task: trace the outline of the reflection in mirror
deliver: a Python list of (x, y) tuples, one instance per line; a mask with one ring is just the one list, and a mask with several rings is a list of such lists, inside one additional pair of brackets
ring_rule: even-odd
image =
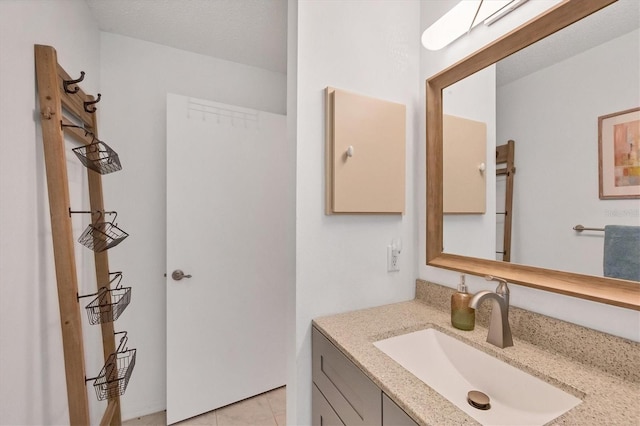
[[(444, 241), (443, 234), (443, 96), (449, 87), (463, 79), (550, 35), (615, 2), (615, 0), (564, 0), (528, 22), (463, 59), (455, 64), (431, 77), (426, 82), (426, 113), (427, 117), (426, 138), (427, 163), (426, 174), (427, 203), (426, 216), (426, 261), (428, 266), (453, 270), (471, 274), (500, 276), (512, 283), (634, 310), (640, 310), (640, 285), (634, 281), (569, 272), (523, 264), (504, 262), (476, 257), (449, 253), (443, 250)], [(489, 110), (496, 108), (492, 97), (471, 101)], [(535, 163), (539, 174), (545, 172), (546, 156)], [(567, 105), (562, 112), (570, 122), (574, 117), (574, 110)], [(566, 160), (566, 174), (576, 167), (574, 160)], [(537, 200), (542, 202), (544, 193), (539, 192)], [(556, 249), (553, 242), (547, 246), (550, 251)], [(623, 62), (619, 57), (615, 65), (599, 65), (611, 67)], [(563, 250), (558, 250), (558, 258), (564, 255)], [(494, 167), (488, 161), (487, 166), (488, 177), (490, 166)], [(606, 85), (609, 81), (600, 81), (599, 85)], [(482, 241), (473, 241), (473, 244), (482, 244)], [(553, 206), (548, 206), (548, 210), (554, 211)], [(566, 98), (555, 102), (567, 102)], [(597, 98), (589, 101), (595, 103)], [(574, 197), (573, 193), (566, 197)]]
[[(487, 123), (486, 214), (445, 214), (443, 220), (443, 252), (485, 259), (502, 259), (503, 241), (506, 176), (496, 176), (495, 149), (509, 140), (516, 140), (512, 217), (510, 262), (603, 277), (604, 231), (574, 231), (576, 224), (602, 229), (607, 225), (640, 226), (640, 199), (599, 199), (598, 117), (640, 106), (640, 1), (622, 0), (448, 87), (443, 90), (443, 113)], [(628, 138), (638, 149), (640, 131), (632, 127)], [(640, 260), (640, 248), (637, 243), (628, 247), (637, 249)], [(445, 131), (443, 144), (446, 151), (447, 136)]]
[[(453, 213), (444, 208), (444, 239), (443, 244), (445, 252), (488, 259), (495, 259), (496, 212), (495, 207), (496, 189), (495, 180), (495, 143), (496, 137), (495, 100), (496, 96), (495, 85), (495, 65), (492, 65), (444, 89), (443, 94), (443, 111), (445, 115), (482, 123), (486, 126), (485, 167), (484, 175), (486, 188), (485, 214), (465, 214)], [(450, 191), (443, 194), (445, 205), (447, 197), (464, 188), (453, 188), (446, 183), (460, 171), (457, 162), (444, 163), (444, 176), (443, 191)], [(449, 143), (445, 127), (443, 131), (443, 148), (445, 159)], [(470, 140), (468, 144), (475, 144), (477, 140)], [(467, 155), (463, 151), (459, 156)]]

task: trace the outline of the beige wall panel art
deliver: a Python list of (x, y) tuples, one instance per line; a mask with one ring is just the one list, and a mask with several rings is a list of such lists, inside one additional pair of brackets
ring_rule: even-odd
[(450, 214), (484, 214), (486, 210), (486, 151), (487, 127), (485, 123), (449, 115), (443, 115), (443, 212)]
[(372, 98), (328, 87), (326, 91), (327, 116), (326, 141), (326, 213), (404, 213), (405, 201), (405, 165), (406, 109), (405, 105)]

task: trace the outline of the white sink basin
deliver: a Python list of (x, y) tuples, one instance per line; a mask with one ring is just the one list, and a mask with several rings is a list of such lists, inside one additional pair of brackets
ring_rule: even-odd
[[(483, 425), (544, 425), (579, 404), (581, 400), (541, 380), (433, 328), (419, 331), (375, 342), (374, 345), (445, 398)], [(467, 400), (467, 393), (473, 390), (481, 391), (490, 398), (490, 409), (483, 410), (472, 407)]]

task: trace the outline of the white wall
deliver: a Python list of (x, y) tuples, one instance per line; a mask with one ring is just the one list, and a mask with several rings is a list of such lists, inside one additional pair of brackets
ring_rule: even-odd
[[(51, 45), (57, 49), (58, 62), (73, 76), (79, 76), (81, 69), (87, 73), (82, 86), (87, 93), (96, 93), (100, 80), (99, 55), (99, 33), (85, 3), (71, 0), (45, 1), (2, 0), (0, 7), (0, 284), (0, 424), (19, 425), (68, 424), (68, 410), (56, 283), (53, 262), (53, 255), (39, 113), (37, 109), (33, 44)], [(101, 367), (100, 327), (85, 329), (86, 373), (96, 375)], [(86, 278), (92, 274), (92, 253), (78, 245), (76, 249), (80, 293), (95, 291), (95, 283)], [(81, 208), (82, 188), (86, 188), (86, 172), (74, 158), (69, 158), (70, 190), (74, 206)], [(88, 391), (92, 421), (97, 422), (105, 405), (98, 403), (89, 385)]]
[[(288, 0), (287, 9), (287, 136), (287, 143), (291, 148), (287, 157), (290, 164), (289, 169), (291, 182), (296, 182), (297, 168), (297, 119), (298, 113), (297, 109), (298, 55), (298, 0)], [(287, 357), (286, 372), (287, 387), (286, 385), (287, 416), (286, 423), (294, 425), (297, 421), (298, 411), (297, 407), (298, 369), (296, 307), (297, 295), (295, 258), (296, 260), (296, 236), (294, 228), (292, 249), (294, 262), (293, 277), (290, 281), (287, 293), (286, 336), (287, 341), (286, 346)], [(296, 218), (296, 195), (297, 189), (295, 185), (292, 197), (295, 204), (291, 207)]]
[[(511, 303), (517, 306), (577, 324), (638, 341), (640, 340), (640, 313), (630, 310), (513, 285), (511, 291)], [(537, 15), (559, 1), (557, 0), (528, 2), (501, 20), (489, 27), (480, 26), (442, 50), (437, 52), (422, 50), (420, 71), (422, 79), (426, 79)], [(426, 257), (425, 248), (426, 224), (423, 213), (426, 206), (426, 187), (424, 171), (417, 175), (420, 211), (418, 233), (420, 240), (418, 251), (419, 278), (455, 287), (458, 280), (458, 273), (426, 266), (423, 261)], [(421, 30), (425, 29), (454, 4), (456, 0), (422, 0), (421, 5)], [(492, 285), (477, 277), (468, 277), (470, 291), (475, 292), (482, 289), (494, 289)], [(419, 144), (421, 161), (425, 161), (425, 144)], [(424, 141), (424, 127), (419, 138)], [(424, 96), (421, 97), (421, 105), (425, 104)], [(421, 92), (425, 93), (423, 84)]]
[[(416, 273), (414, 249), (418, 243), (415, 233), (415, 189), (413, 177), (418, 166), (416, 153), (418, 129), (420, 124), (418, 71), (420, 34), (418, 18), (420, 3), (413, 1), (343, 1), (339, 2), (314, 1), (298, 3), (297, 8), (297, 173), (296, 286), (296, 339), (294, 373), (295, 381), (289, 382), (287, 424), (298, 425), (310, 424), (311, 392), (311, 319), (315, 317), (413, 298)], [(323, 91), (328, 85), (366, 95), (405, 104), (407, 108), (407, 156), (406, 215), (324, 215), (324, 114)], [(404, 248), (400, 260), (401, 272), (386, 272), (386, 246), (397, 237), (402, 239)]]
[[(514, 210), (516, 214), (514, 223), (512, 261), (592, 275), (602, 275), (604, 232), (584, 232), (580, 235), (571, 229), (577, 224), (592, 227), (602, 227), (607, 224), (640, 225), (640, 200), (600, 200), (598, 196), (598, 117), (640, 105), (640, 34), (637, 30), (503, 86), (498, 89), (498, 134), (503, 140), (516, 139), (516, 163), (517, 171), (514, 194)], [(550, 243), (558, 249), (550, 250)], [(545, 202), (539, 203), (542, 196)]]
[[(168, 92), (282, 114), (286, 107), (286, 75), (242, 65), (110, 33), (101, 33), (100, 44), (102, 70), (101, 138), (117, 150), (123, 165), (123, 171), (104, 177), (105, 201), (109, 207), (119, 212), (118, 222), (132, 235), (110, 253), (111, 267), (124, 270), (127, 284), (132, 286), (132, 303), (118, 321), (118, 326), (129, 331), (130, 346), (138, 349), (136, 368), (122, 402), (124, 419), (165, 409), (166, 291), (165, 273), (166, 217), (165, 209), (166, 155), (166, 96)], [(290, 263), (294, 264), (293, 229), (288, 237), (291, 244)]]

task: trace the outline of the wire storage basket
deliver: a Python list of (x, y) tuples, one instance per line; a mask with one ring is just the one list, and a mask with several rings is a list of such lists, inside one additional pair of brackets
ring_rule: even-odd
[(97, 377), (86, 380), (88, 381), (93, 380), (93, 385), (98, 400), (100, 401), (113, 398), (124, 394), (133, 371), (136, 359), (136, 349), (123, 349), (124, 343), (127, 340), (126, 336), (121, 339), (120, 345), (115, 353), (110, 354), (102, 369)]
[(112, 288), (102, 287), (96, 295), (97, 295), (86, 307), (87, 314), (90, 324), (94, 325), (116, 321), (120, 315), (126, 308), (129, 304), (131, 300), (131, 287), (121, 287), (122, 276), (122, 272), (117, 272), (115, 277), (110, 281), (111, 285), (117, 278), (118, 282), (116, 288)]
[(121, 170), (122, 167), (117, 153), (105, 143), (97, 139), (96, 139), (91, 144), (72, 149), (73, 151), (82, 163), (84, 166), (101, 174), (106, 174)]
[(119, 228), (112, 222), (99, 222), (94, 224), (89, 224), (81, 236), (79, 237), (78, 242), (90, 249), (96, 252), (101, 252), (117, 245), (130, 235), (120, 228)]

